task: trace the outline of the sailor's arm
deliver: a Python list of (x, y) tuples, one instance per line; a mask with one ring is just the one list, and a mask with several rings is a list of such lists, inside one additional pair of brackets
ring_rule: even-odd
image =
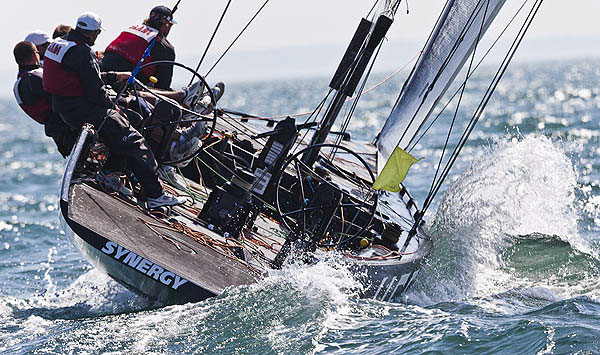
[(131, 75), (131, 72), (122, 72), (111, 71), (107, 72), (101, 72), (101, 78), (103, 82), (111, 86), (118, 82), (128, 80)]
[[(43, 90), (43, 85), (41, 77), (32, 73), (29, 73), (24, 81), (29, 91), (28, 95), (23, 95), (22, 99), (25, 103), (33, 103), (39, 99), (45, 97), (50, 99), (50, 95)], [(27, 101), (32, 101), (30, 102), (26, 102)]]
[(106, 88), (101, 76), (95, 54), (88, 47), (82, 46), (76, 46), (67, 52), (63, 60), (63, 65), (77, 72), (87, 98), (92, 103), (108, 108), (112, 108), (112, 103), (110, 99)]
[[(171, 90), (172, 79), (173, 73), (173, 65), (166, 65), (157, 65), (156, 70), (153, 76), (157, 78), (158, 82), (155, 84), (155, 88), (165, 90)], [(157, 60), (164, 60), (175, 61), (176, 58), (174, 48), (167, 40), (163, 38), (160, 42), (156, 43), (152, 49), (151, 56)]]

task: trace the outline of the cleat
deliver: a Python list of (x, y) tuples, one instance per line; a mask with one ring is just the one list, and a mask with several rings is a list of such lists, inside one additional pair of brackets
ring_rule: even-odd
[(148, 198), (146, 203), (148, 209), (154, 209), (162, 207), (180, 205), (185, 203), (187, 199), (186, 198), (174, 196), (167, 192), (163, 192), (163, 194), (156, 198)]

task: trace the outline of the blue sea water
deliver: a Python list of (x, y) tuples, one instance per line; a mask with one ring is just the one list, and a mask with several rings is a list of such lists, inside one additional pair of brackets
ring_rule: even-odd
[[(0, 354), (33, 353), (39, 354), (120, 352), (135, 353), (340, 353), (381, 354), (394, 353), (585, 354), (600, 353), (600, 231), (600, 59), (511, 65), (427, 218), (427, 227), (434, 241), (434, 250), (409, 293), (395, 302), (385, 303), (357, 297), (358, 284), (349, 270), (332, 262), (284, 269), (253, 285), (228, 289), (223, 295), (202, 302), (165, 307), (135, 295), (89, 265), (63, 235), (58, 222), (57, 195), (64, 162), (40, 127), (22, 113), (11, 97), (0, 100)], [(228, 84), (222, 106), (264, 116), (310, 111), (324, 95), (329, 78), (316, 78), (300, 80)], [(350, 128), (353, 139), (371, 139), (390, 112), (403, 78), (395, 78), (363, 97)], [(417, 200), (422, 201), (444, 145), (444, 126), (433, 128), (431, 138), (418, 144), (412, 155), (426, 158), (412, 168), (407, 184)], [(473, 111), (493, 72), (485, 67), (467, 86), (460, 118)], [(454, 111), (451, 103), (445, 117)]]

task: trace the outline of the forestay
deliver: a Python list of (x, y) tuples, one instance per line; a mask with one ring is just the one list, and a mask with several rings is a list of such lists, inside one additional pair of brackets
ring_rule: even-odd
[(396, 103), (379, 136), (378, 143), (378, 172), (380, 172), (396, 146), (407, 150), (417, 135), (421, 132), (425, 123), (438, 102), (456, 76), (482, 36), (496, 16), (506, 0), (449, 0), (446, 5), (414, 69), (404, 86)]

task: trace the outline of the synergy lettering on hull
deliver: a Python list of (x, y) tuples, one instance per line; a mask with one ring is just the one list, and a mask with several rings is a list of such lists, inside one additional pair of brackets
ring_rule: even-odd
[(182, 285), (188, 282), (188, 280), (184, 279), (177, 275), (169, 271), (168, 271), (146, 259), (126, 249), (114, 242), (108, 241), (101, 250), (101, 251), (110, 256), (135, 269), (176, 290)]

